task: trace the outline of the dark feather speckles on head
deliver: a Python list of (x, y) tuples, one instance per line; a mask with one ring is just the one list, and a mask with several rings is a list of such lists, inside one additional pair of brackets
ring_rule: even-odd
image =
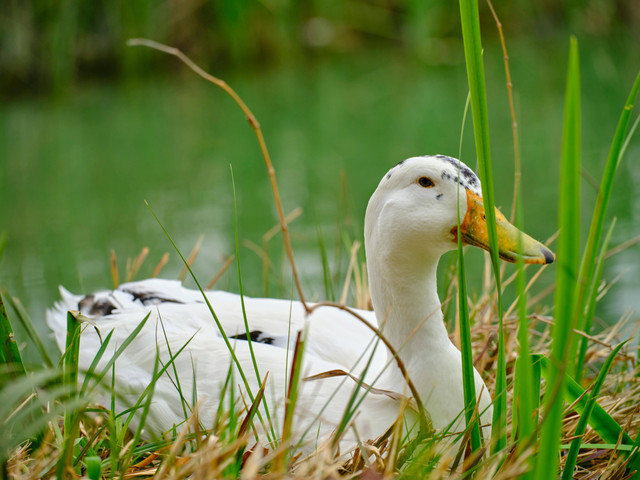
[(386, 177), (387, 179), (391, 178), (392, 174), (392, 171), (396, 168), (402, 165), (407, 160), (403, 160), (399, 162), (387, 173)]
[[(433, 156), (425, 155), (423, 158), (440, 160), (443, 164), (443, 169), (441, 173), (441, 179), (457, 183), (476, 194), (480, 195), (480, 183), (475, 173), (463, 163), (452, 157), (438, 154)], [(385, 176), (387, 180), (391, 178), (397, 169), (401, 167), (407, 160), (403, 160), (394, 166)]]
[(448, 170), (443, 170), (441, 177), (444, 180), (452, 180), (475, 193), (479, 193), (480, 183), (475, 173), (463, 163), (456, 159), (445, 155), (436, 155), (435, 157), (449, 164), (456, 170), (456, 174), (459, 170), (459, 175), (452, 175)]

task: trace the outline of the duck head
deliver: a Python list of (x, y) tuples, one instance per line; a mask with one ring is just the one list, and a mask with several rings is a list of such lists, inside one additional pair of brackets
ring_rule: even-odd
[[(425, 261), (436, 261), (443, 253), (456, 248), (459, 235), (463, 243), (489, 250), (489, 242), (479, 179), (471, 169), (457, 159), (442, 155), (411, 157), (401, 162), (391, 169), (380, 182), (368, 204), (365, 219), (365, 240), (368, 256), (377, 256), (401, 264), (408, 262), (419, 264)], [(520, 236), (523, 261), (527, 263), (546, 264), (554, 261), (554, 255), (548, 248), (516, 228), (496, 209), (499, 256), (504, 260), (514, 263), (518, 257), (518, 240)]]

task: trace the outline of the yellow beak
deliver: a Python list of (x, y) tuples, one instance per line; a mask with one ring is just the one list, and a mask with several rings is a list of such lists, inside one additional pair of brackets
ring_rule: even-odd
[[(548, 264), (553, 262), (555, 258), (554, 254), (542, 244), (519, 230), (508, 221), (500, 211), (496, 209), (496, 220), (499, 257), (509, 262), (516, 262), (518, 257), (518, 238), (521, 237), (521, 251), (524, 263), (541, 264)], [(464, 218), (460, 226), (460, 230), (463, 243), (476, 246), (489, 251), (489, 244), (485, 214), (485, 209), (482, 198), (467, 189), (467, 210)]]

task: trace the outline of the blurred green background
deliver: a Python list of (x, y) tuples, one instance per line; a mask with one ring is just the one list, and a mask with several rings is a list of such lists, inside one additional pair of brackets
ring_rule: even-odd
[[(122, 280), (126, 260), (148, 245), (151, 253), (139, 276), (147, 276), (165, 251), (172, 251), (164, 276), (175, 278), (182, 265), (143, 201), (147, 200), (186, 255), (202, 233), (206, 236), (195, 269), (205, 284), (234, 250), (234, 211), (230, 164), (235, 176), (243, 279), (247, 294), (264, 295), (260, 258), (248, 244), (258, 244), (277, 220), (266, 173), (253, 133), (236, 105), (220, 90), (198, 78), (172, 57), (147, 49), (126, 47), (127, 38), (145, 37), (179, 47), (210, 72), (226, 80), (240, 94), (261, 122), (279, 179), (285, 212), (301, 206), (305, 213), (290, 226), (306, 292), (320, 299), (331, 295), (324, 287), (319, 236), (323, 240), (335, 282), (346, 272), (345, 250), (350, 240), (361, 240), (365, 204), (380, 178), (394, 164), (411, 155), (441, 153), (457, 156), (467, 89), (457, 1), (292, 1), (120, 0), (101, 2), (4, 0), (0, 18), (0, 231), (7, 231), (8, 243), (0, 265), (0, 285), (21, 299), (44, 332), (43, 312), (56, 298), (59, 283), (76, 292), (110, 287), (109, 250), (117, 251)], [(495, 6), (507, 37), (520, 137), (526, 231), (543, 241), (555, 232), (564, 83), (569, 34), (575, 34), (580, 42), (583, 103), (583, 224), (586, 233), (596, 192), (589, 179), (599, 180), (618, 116), (640, 65), (640, 3), (635, 0), (567, 2), (496, 1)], [(483, 34), (497, 204), (508, 214), (513, 186), (513, 150), (502, 55), (495, 23), (485, 2), (479, 2)], [(618, 216), (614, 245), (640, 234), (640, 141), (634, 138), (620, 168), (608, 216)], [(626, 310), (640, 308), (640, 249), (636, 246), (610, 259), (606, 273), (608, 280), (622, 275), (599, 309), (601, 322), (615, 322)], [(267, 294), (288, 297), (292, 292), (278, 237), (271, 241), (269, 253), (274, 265)], [(475, 166), (472, 130), (466, 126), (461, 159)], [(232, 267), (217, 287), (237, 291), (237, 275)], [(551, 267), (540, 285), (552, 282), (556, 271)], [(479, 266), (483, 257), (477, 252), (467, 254)], [(470, 291), (477, 291), (479, 282), (473, 279)]]

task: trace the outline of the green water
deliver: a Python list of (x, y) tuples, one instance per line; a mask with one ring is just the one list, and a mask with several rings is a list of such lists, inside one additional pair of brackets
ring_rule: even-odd
[[(223, 92), (186, 72), (174, 78), (153, 78), (131, 85), (83, 85), (62, 101), (38, 98), (24, 98), (4, 105), (0, 118), (0, 227), (10, 238), (0, 265), (0, 284), (23, 302), (44, 333), (43, 310), (55, 300), (59, 283), (76, 292), (109, 287), (109, 250), (117, 251), (122, 281), (126, 258), (134, 256), (146, 245), (151, 252), (138, 278), (146, 277), (166, 250), (172, 257), (162, 275), (174, 279), (182, 265), (145, 204), (146, 199), (186, 255), (202, 233), (205, 239), (194, 269), (205, 284), (221, 266), (225, 256), (234, 252), (234, 207), (230, 165), (235, 177), (241, 261), (246, 294), (263, 295), (260, 259), (247, 243), (261, 244), (263, 234), (277, 223), (266, 171), (253, 133), (235, 104)], [(393, 52), (383, 51), (363, 57), (341, 57), (258, 71), (216, 72), (234, 86), (261, 122), (277, 173), (285, 211), (301, 206), (305, 213), (291, 224), (294, 247), (307, 295), (325, 299), (318, 231), (322, 232), (333, 274), (340, 278), (346, 267), (345, 258), (335, 261), (345, 239), (360, 240), (365, 206), (382, 175), (398, 161), (417, 154), (440, 153), (458, 156), (461, 123), (467, 92), (462, 52), (451, 66), (428, 66)], [(563, 42), (511, 45), (511, 63), (522, 152), (526, 231), (541, 240), (555, 233), (566, 48)], [(599, 179), (621, 107), (638, 67), (630, 51), (594, 44), (582, 52), (584, 170)], [(501, 54), (494, 44), (485, 49), (497, 204), (509, 210), (513, 181), (512, 141)], [(640, 141), (634, 140), (620, 169), (609, 211), (618, 218), (615, 244), (640, 233), (640, 168), (637, 163)], [(606, 277), (627, 271), (599, 309), (605, 321), (615, 321), (628, 307), (637, 308), (639, 248), (635, 247), (611, 260)], [(271, 241), (270, 255), (275, 263), (268, 294), (286, 297), (292, 289), (286, 277), (281, 281), (281, 244), (278, 237)], [(585, 232), (595, 196), (594, 189), (582, 180)], [(466, 127), (461, 159), (475, 165), (471, 126)], [(216, 287), (237, 291), (237, 276), (233, 267)], [(554, 266), (546, 271), (542, 284), (553, 281)], [(468, 256), (478, 266), (482, 257), (476, 251)]]

